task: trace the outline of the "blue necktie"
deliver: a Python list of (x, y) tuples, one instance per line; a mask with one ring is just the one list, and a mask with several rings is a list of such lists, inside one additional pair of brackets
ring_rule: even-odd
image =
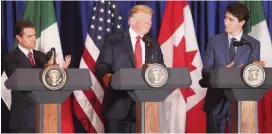
[(230, 57), (230, 61), (231, 63), (234, 58), (235, 54), (235, 49), (234, 42), (237, 40), (235, 38), (231, 38), (231, 41), (229, 51)]

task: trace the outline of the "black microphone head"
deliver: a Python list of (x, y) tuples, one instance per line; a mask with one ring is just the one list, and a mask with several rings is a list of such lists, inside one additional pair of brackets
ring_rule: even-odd
[(51, 48), (52, 53), (54, 56), (55, 58), (56, 56), (56, 52), (54, 47)]
[(147, 34), (143, 36), (142, 39), (148, 46), (149, 47), (153, 46), (152, 45), (152, 40)]
[(235, 40), (233, 41), (233, 45), (237, 47), (241, 45), (240, 44), (239, 41)]
[(243, 45), (245, 45), (249, 43), (243, 38), (242, 37), (240, 43), (241, 47)]
[(50, 51), (54, 51), (55, 53), (55, 48), (53, 46)]
[(150, 43), (152, 41), (150, 37), (148, 35), (144, 35), (142, 39), (145, 43), (146, 42)]
[(48, 60), (52, 57), (53, 53), (52, 49), (51, 51), (48, 51), (46, 55), (47, 55), (47, 60)]
[(243, 38), (242, 37), (240, 41), (235, 40), (233, 41), (233, 45), (237, 47), (242, 46), (248, 44), (246, 40)]
[(53, 46), (50, 50), (50, 51), (47, 52), (47, 60), (49, 60), (55, 52), (55, 48)]

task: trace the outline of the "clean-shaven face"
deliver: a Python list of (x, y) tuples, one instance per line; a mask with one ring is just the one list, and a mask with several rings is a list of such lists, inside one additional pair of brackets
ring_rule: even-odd
[(17, 35), (16, 37), (20, 45), (24, 48), (28, 50), (32, 49), (36, 47), (36, 33), (35, 28), (24, 28), (22, 32), (22, 36)]
[(143, 35), (147, 34), (150, 30), (152, 25), (152, 15), (142, 12), (139, 12), (134, 15), (135, 19), (135, 27), (136, 27), (138, 32), (142, 35)]
[(232, 15), (231, 13), (227, 12), (225, 15), (224, 23), (225, 25), (225, 30), (227, 33), (236, 34), (237, 34), (241, 32), (245, 21), (244, 20), (240, 22), (239, 22), (238, 18)]

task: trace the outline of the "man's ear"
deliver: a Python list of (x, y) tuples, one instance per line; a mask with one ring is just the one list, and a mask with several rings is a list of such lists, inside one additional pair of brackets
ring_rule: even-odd
[(130, 21), (133, 26), (136, 22), (136, 19), (133, 17), (131, 17)]
[(239, 22), (242, 27), (245, 25), (245, 20), (241, 20), (243, 21)]
[(16, 40), (17, 38), (18, 42), (21, 42), (22, 38), (20, 35), (16, 35)]

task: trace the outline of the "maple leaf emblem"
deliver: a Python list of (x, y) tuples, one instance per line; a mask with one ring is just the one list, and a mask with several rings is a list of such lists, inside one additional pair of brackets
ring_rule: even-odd
[[(182, 39), (178, 45), (173, 45), (173, 68), (178, 67), (184, 67), (188, 68), (190, 72), (194, 71), (196, 68), (193, 64), (192, 66), (192, 62), (197, 52), (197, 50), (192, 51), (188, 52), (186, 52), (186, 49), (185, 38), (182, 38)], [(180, 92), (181, 92), (184, 98), (185, 102), (187, 102), (187, 98), (196, 94), (195, 93), (190, 87), (188, 88), (180, 88)]]

